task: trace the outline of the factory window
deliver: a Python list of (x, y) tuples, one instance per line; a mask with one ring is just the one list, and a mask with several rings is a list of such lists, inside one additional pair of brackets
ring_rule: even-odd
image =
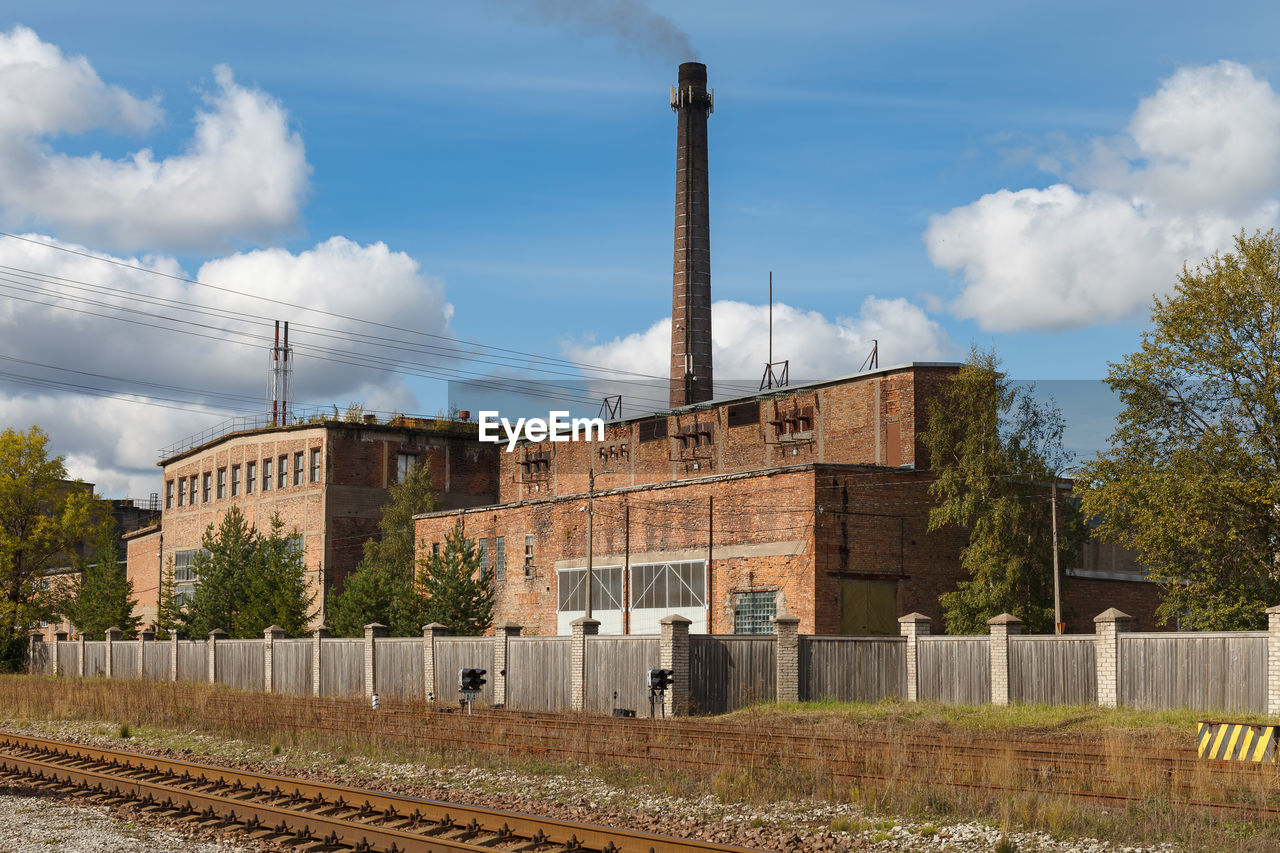
[(533, 573), (534, 565), (534, 545), (535, 539), (533, 534), (526, 534), (525, 539), (525, 547), (524, 566), (526, 578)]
[(668, 563), (640, 564), (631, 566), (633, 598), (632, 607), (636, 609), (664, 609), (705, 606), (705, 565), (702, 560)]
[(301, 534), (294, 534), (287, 539), (285, 547), (286, 551), (289, 555), (298, 555), (305, 556), (305, 537)]
[(231, 496), (235, 497), (240, 494), (241, 486), (241, 465), (236, 465), (231, 467)]
[(638, 438), (640, 442), (646, 442), (666, 438), (668, 434), (668, 423), (666, 417), (660, 417), (640, 422), (638, 426)]
[(180, 507), (184, 506), (187, 489), (187, 482), (185, 478), (178, 478), (177, 506)]
[(278, 474), (277, 485), (279, 489), (285, 489), (288, 485), (288, 455), (280, 455), (278, 458)]
[(776, 616), (776, 590), (739, 593), (735, 594), (734, 609), (734, 634), (768, 634), (773, 633), (772, 619)]
[(192, 549), (175, 552), (173, 559), (173, 572), (174, 596), (178, 604), (186, 604), (191, 600), (198, 577), (194, 565), (194, 558), (202, 549)]
[(440, 543), (435, 541), (432, 545), (432, 559), (438, 559), (440, 555)]
[(477, 548), (480, 578), (483, 580), (489, 577), (491, 568), (489, 564), (489, 540), (486, 538), (480, 538), (477, 542)]
[(397, 453), (397, 473), (396, 482), (403, 483), (419, 462), (417, 454), (409, 453)]
[(733, 428), (748, 425), (758, 424), (760, 419), (760, 406), (758, 402), (753, 401), (729, 406), (726, 411), (728, 427)]
[(174, 481), (171, 479), (166, 482), (166, 488), (165, 509), (172, 509), (174, 502)]
[(263, 474), (262, 483), (262, 490), (264, 493), (271, 490), (273, 478), (272, 471), (272, 460), (269, 458), (263, 460), (262, 465)]
[(502, 582), (505, 578), (505, 538), (500, 536), (495, 538), (495, 579)]
[(303, 459), (305, 455), (301, 452), (295, 452), (293, 459), (293, 486), (299, 486), (303, 484), (304, 470)]
[(211, 501), (212, 476), (211, 472), (204, 472), (202, 475), (202, 502), (207, 503)]
[[(618, 610), (622, 609), (623, 585), (623, 568), (619, 566), (593, 567), (592, 574), (592, 611)], [(560, 612), (586, 611), (586, 568), (561, 570), (557, 572), (557, 607)]]
[(197, 483), (198, 479), (196, 475), (191, 475), (189, 479), (189, 499), (190, 505), (194, 506), (197, 502)]
[(321, 468), (321, 449), (317, 448), (313, 448), (310, 452), (310, 482), (315, 483), (320, 482)]
[(226, 481), (227, 470), (225, 467), (217, 468), (217, 499), (222, 500), (226, 498)]
[(256, 487), (256, 475), (257, 471), (256, 462), (251, 461), (246, 463), (246, 474), (245, 481), (247, 494), (254, 494)]

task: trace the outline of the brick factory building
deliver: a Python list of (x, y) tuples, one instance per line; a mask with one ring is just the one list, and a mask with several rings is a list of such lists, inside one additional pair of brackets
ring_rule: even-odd
[[(658, 633), (658, 620), (674, 612), (692, 620), (695, 633), (768, 633), (775, 612), (797, 616), (803, 633), (896, 634), (897, 617), (916, 610), (939, 620), (938, 596), (968, 577), (958, 561), (968, 538), (959, 530), (927, 532), (931, 476), (918, 439), (929, 402), (960, 365), (916, 363), (793, 387), (774, 387), (737, 399), (713, 401), (707, 120), (715, 104), (702, 63), (683, 63), (669, 103), (678, 116), (668, 411), (607, 424), (603, 440), (525, 443), (500, 455), (497, 505), (431, 513), (415, 519), (420, 557), (439, 547), (455, 524), (479, 544), (497, 588), (495, 623), (514, 622), (542, 634), (566, 633), (588, 607), (604, 633)], [(1137, 572), (1110, 567), (1073, 577), (1064, 600), (1072, 629), (1093, 630), (1084, 620), (1120, 600), (1141, 628), (1151, 628), (1156, 589)], [(595, 583), (586, 584), (589, 551)]]
[(198, 444), (193, 441), (161, 461), (163, 481), (160, 522), (126, 536), (128, 569), (144, 625), (156, 621), (158, 594), (163, 570), (172, 563), (178, 594), (190, 594), (197, 580), (190, 567), (208, 525), (218, 525), (230, 506), (239, 506), (247, 520), (261, 530), (269, 529), (272, 515), (278, 512), (288, 532), (297, 531), (311, 588), (317, 593), (315, 624), (322, 624), (325, 595), (358, 565), (364, 541), (374, 534), (388, 490), (413, 465), (428, 463), (444, 506), (456, 508), (490, 503), (496, 499), (496, 447), (476, 441), (476, 424), (457, 421), (398, 417), (384, 424), (367, 415), (362, 422), (328, 420), (236, 430)]

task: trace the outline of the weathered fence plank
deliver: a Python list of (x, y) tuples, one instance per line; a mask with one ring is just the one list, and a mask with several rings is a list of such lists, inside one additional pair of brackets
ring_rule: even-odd
[(1047, 636), (1025, 635), (1010, 637), (1009, 668), (1011, 699), (1015, 702), (1066, 705), (1097, 704), (1096, 642), (1093, 636)]
[(273, 691), (284, 694), (302, 696), (311, 696), (312, 656), (314, 641), (310, 639), (274, 640), (273, 647), (273, 665), (272, 669)]
[(461, 697), (459, 690), (459, 670), (463, 668), (480, 668), (489, 672), (484, 676), (486, 682), (475, 700), (476, 704), (481, 707), (491, 704), (493, 693), (492, 671), (493, 665), (493, 642), (491, 637), (440, 637), (435, 640), (435, 696), (437, 702), (446, 705), (460, 703)]
[(609, 715), (617, 707), (636, 711), (637, 716), (649, 717), (648, 670), (659, 668), (661, 651), (659, 637), (629, 636), (591, 636), (586, 638), (586, 710)]
[(215, 649), (216, 679), (218, 683), (224, 684), (235, 689), (262, 691), (264, 683), (264, 669), (263, 644), (261, 640), (218, 640)]
[(1226, 711), (1266, 713), (1267, 649), (1267, 632), (1206, 632), (1202, 633), (1143, 633), (1121, 634), (1119, 644), (1119, 704), (1145, 708), (1188, 708), (1204, 711)]
[(382, 696), (401, 699), (423, 699), (423, 640), (419, 638), (377, 639), (375, 646), (375, 690)]
[(920, 700), (965, 704), (981, 704), (991, 701), (990, 662), (987, 637), (924, 636), (918, 639), (919, 695)]
[(571, 638), (533, 636), (529, 637), (513, 637), (508, 640), (508, 688), (507, 707), (526, 710), (561, 711), (570, 706)]
[(690, 664), (690, 704), (692, 713), (711, 714), (728, 712), (757, 702), (773, 700), (776, 696), (776, 645), (773, 636), (757, 636), (745, 637), (692, 635), (689, 642)]
[(322, 697), (361, 696), (364, 690), (363, 671), (364, 639), (331, 638), (321, 639), (321, 654), (320, 693)]
[(810, 636), (800, 638), (800, 681), (801, 699), (808, 701), (827, 699), (842, 701), (875, 702), (888, 697), (904, 696), (904, 664), (905, 637), (872, 638), (856, 637)]

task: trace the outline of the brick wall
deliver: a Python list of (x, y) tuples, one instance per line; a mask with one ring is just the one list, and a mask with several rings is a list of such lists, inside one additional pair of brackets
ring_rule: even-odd
[[(177, 552), (199, 548), (206, 527), (219, 524), (229, 508), (235, 504), (258, 530), (269, 530), (272, 517), (278, 513), (286, 532), (304, 536), (306, 570), (310, 589), (316, 594), (316, 625), (322, 622), (325, 591), (340, 584), (360, 560), (364, 541), (374, 534), (390, 486), (397, 482), (399, 455), (406, 454), (431, 466), (433, 480), (446, 508), (491, 504), (496, 498), (497, 446), (477, 443), (473, 424), (447, 423), (436, 429), (427, 420), (424, 427), (336, 423), (302, 424), (229, 435), (164, 462), (161, 492), (163, 543), (160, 565), (167, 566)], [(129, 570), (145, 620), (154, 619), (157, 579), (154, 553), (146, 553), (147, 544), (129, 542)], [(190, 489), (182, 507), (177, 506), (178, 481), (195, 478), (197, 498), (193, 504)], [(311, 451), (322, 453), (318, 480), (312, 481)], [(239, 495), (232, 495), (233, 470), (240, 467)], [(287, 476), (283, 488), (279, 480), (281, 456), (287, 460)], [(271, 462), (271, 486), (264, 489), (264, 465)], [(248, 489), (248, 463), (255, 464), (253, 492)], [(218, 495), (218, 471), (226, 471), (223, 497)], [(295, 485), (294, 464), (300, 452), (303, 469)], [(204, 475), (210, 475), (209, 501), (204, 501)], [(140, 593), (152, 589), (148, 602)]]
[(1062, 595), (1063, 617), (1067, 624), (1067, 633), (1094, 633), (1093, 617), (1104, 610), (1115, 608), (1134, 618), (1129, 630), (1140, 632), (1175, 630), (1175, 625), (1158, 625), (1155, 618), (1155, 611), (1161, 600), (1160, 588), (1152, 582), (1070, 576), (1065, 573), (1062, 579)]
[[(609, 425), (603, 441), (521, 443), (514, 451), (499, 453), (499, 501), (505, 503), (587, 491), (590, 467), (597, 469), (597, 489), (611, 489), (812, 463), (856, 464), (924, 467), (916, 436), (924, 427), (927, 404), (958, 365), (911, 365), (824, 383), (815, 383), (701, 407), (682, 409)], [(654, 419), (665, 429), (665, 437), (649, 438)], [(539, 470), (538, 459), (550, 461), (544, 470)]]

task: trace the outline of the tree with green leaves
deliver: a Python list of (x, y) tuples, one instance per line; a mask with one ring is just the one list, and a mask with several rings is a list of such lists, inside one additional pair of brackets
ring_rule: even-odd
[(361, 562), (345, 580), (340, 590), (330, 591), (325, 621), (330, 629), (339, 636), (362, 636), (364, 625), (376, 622), (387, 625), (392, 636), (419, 636), (423, 623), (420, 599), (414, 588), (415, 556), (414, 515), (436, 510), (439, 506), (428, 464), (418, 464), (399, 483), (391, 487), (389, 500), (384, 506), (378, 526), (380, 534), (365, 541)]
[(156, 627), (157, 639), (168, 639), (172, 636), (181, 634), (183, 623), (183, 604), (177, 594), (175, 579), (174, 560), (170, 557), (162, 571), (158, 589)]
[(264, 629), (274, 623), (296, 636), (305, 630), (313, 597), (306, 588), (303, 556), (284, 533), (283, 524), (278, 516), (273, 517), (270, 534), (263, 535), (247, 522), (238, 506), (232, 505), (216, 528), (210, 523), (202, 537), (202, 548), (193, 558), (192, 567), (198, 577), (195, 591), (182, 616), (182, 634), (199, 638), (218, 628), (225, 629), (231, 638), (261, 638)]
[(73, 563), (77, 570), (75, 578), (63, 592), (64, 597), (58, 609), (79, 632), (89, 637), (100, 638), (108, 628), (119, 627), (126, 637), (134, 635), (141, 618), (133, 613), (137, 603), (133, 593), (133, 586), (124, 567), (120, 564), (114, 529), (108, 527), (102, 531), (88, 558), (77, 556)]
[[(1054, 404), (1038, 404), (1027, 388), (1013, 384), (1001, 370), (995, 352), (972, 349), (969, 359), (929, 408), (927, 427), (920, 437), (936, 478), (929, 490), (939, 501), (929, 512), (929, 531), (951, 526), (968, 531), (969, 539), (960, 559), (970, 578), (940, 597), (946, 631), (953, 634), (986, 634), (988, 620), (1006, 611), (1021, 619), (1028, 633), (1053, 631), (1053, 562), (1049, 483), (1067, 461), (1061, 442), (1065, 422)], [(1059, 536), (1060, 556), (1069, 552), (1072, 536)]]
[(0, 435), (0, 667), (12, 667), (20, 663), (26, 644), (26, 634), (39, 620), (51, 618), (57, 597), (41, 589), (46, 570), (70, 565), (72, 552), (80, 542), (94, 539), (110, 521), (88, 488), (78, 481), (68, 481), (63, 456), (48, 456), (48, 435), (35, 425), (25, 432), (7, 428)]
[(439, 553), (420, 561), (416, 587), (422, 601), (424, 622), (435, 622), (445, 625), (451, 633), (459, 635), (481, 635), (491, 626), (494, 601), (494, 589), (491, 577), (483, 569), (479, 550), (474, 540), (466, 539), (459, 524), (447, 534), (443, 549)]
[(1083, 508), (1108, 540), (1134, 549), (1164, 593), (1157, 618), (1197, 630), (1233, 630), (1266, 628), (1265, 607), (1280, 604), (1280, 340), (1280, 234), (1273, 230), (1236, 236), (1235, 251), (1215, 254), (1193, 269), (1184, 266), (1172, 295), (1154, 300), (1150, 330), (1143, 334), (1140, 349), (1111, 365), (1107, 381), (1123, 405), (1108, 449), (1087, 465), (1083, 477)]

